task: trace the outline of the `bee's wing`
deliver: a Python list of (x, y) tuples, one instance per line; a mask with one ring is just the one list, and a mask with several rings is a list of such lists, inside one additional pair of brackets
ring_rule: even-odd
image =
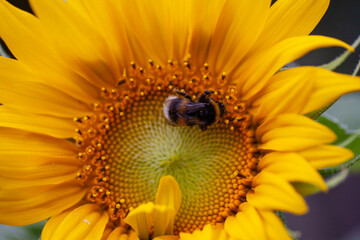
[(198, 112), (206, 107), (206, 103), (197, 103), (193, 104), (190, 104), (192, 105), (188, 104), (190, 105), (187, 110), (187, 115), (191, 116), (195, 116)]

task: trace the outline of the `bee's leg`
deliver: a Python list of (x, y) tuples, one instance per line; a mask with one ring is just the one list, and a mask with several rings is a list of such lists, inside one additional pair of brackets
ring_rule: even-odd
[(206, 100), (208, 95), (212, 95), (210, 94), (214, 93), (214, 91), (205, 90), (203, 94), (199, 96), (198, 101), (199, 102), (205, 102), (205, 103), (209, 101), (207, 100)]
[(188, 99), (192, 102), (193, 101), (191, 97), (189, 95), (184, 92), (177, 90), (175, 90), (174, 89), (175, 93)]

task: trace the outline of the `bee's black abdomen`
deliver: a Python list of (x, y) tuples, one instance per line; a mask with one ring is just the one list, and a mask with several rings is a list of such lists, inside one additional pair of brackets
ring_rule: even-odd
[(207, 126), (211, 125), (216, 121), (217, 115), (216, 111), (212, 103), (208, 103), (203, 109), (202, 111), (199, 111), (198, 116), (197, 116), (200, 121), (202, 124), (203, 125)]

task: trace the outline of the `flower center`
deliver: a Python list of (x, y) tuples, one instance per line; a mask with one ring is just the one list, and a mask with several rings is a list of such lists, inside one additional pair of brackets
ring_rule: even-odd
[[(246, 194), (251, 187), (252, 179), (256, 172), (258, 152), (253, 130), (251, 129), (250, 118), (246, 111), (244, 104), (233, 101), (235, 89), (224, 89), (217, 84), (212, 84), (208, 81), (211, 76), (205, 64), (203, 69), (197, 71), (191, 68), (188, 61), (182, 67), (170, 62), (167, 70), (150, 62), (149, 72), (145, 73), (143, 68), (137, 68), (133, 62), (125, 77), (119, 81), (120, 86), (116, 89), (102, 89), (102, 99), (94, 105), (94, 115), (75, 119), (79, 124), (77, 142), (83, 150), (79, 154), (79, 159), (85, 163), (77, 177), (92, 187), (86, 200), (100, 204), (109, 211), (111, 219), (115, 222), (125, 218), (128, 212), (143, 203), (154, 201), (161, 176), (171, 175), (175, 178), (181, 189), (182, 201), (175, 223), (175, 232), (191, 232), (202, 227), (208, 223), (222, 222), (230, 215), (237, 212), (240, 204), (245, 201)], [(212, 96), (216, 102), (225, 100), (227, 111), (217, 124), (211, 126), (204, 132), (197, 126), (171, 126), (163, 113), (163, 105), (166, 98), (174, 94), (173, 89), (183, 90), (196, 101), (197, 97), (210, 88), (215, 92)], [(224, 81), (224, 75), (218, 79)]]

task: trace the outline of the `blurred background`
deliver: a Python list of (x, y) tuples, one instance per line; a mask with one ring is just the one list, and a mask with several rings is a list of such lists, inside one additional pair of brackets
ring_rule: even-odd
[[(322, 193), (307, 197), (310, 210), (306, 215), (301, 216), (285, 215), (286, 223), (291, 230), (296, 232), (300, 239), (305, 240), (360, 240), (360, 172), (352, 171), (346, 181), (335, 188), (330, 190), (326, 195)], [(312, 34), (317, 35), (323, 35), (337, 38), (351, 44), (360, 34), (360, 0), (332, 0), (328, 11)], [(360, 129), (360, 93), (353, 93), (343, 97), (337, 102), (326, 112), (326, 116), (336, 120), (345, 128), (350, 132)], [(38, 239), (44, 222), (34, 225), (22, 227), (13, 227), (0, 225), (0, 239), (8, 240), (33, 239)], [(343, 52), (343, 49), (333, 48), (315, 50), (295, 63), (302, 65), (320, 65), (330, 61)], [(351, 74), (360, 58), (360, 47), (335, 71), (344, 73)], [(27, 1), (23, 0), (7, 0), (19, 7), (28, 11), (31, 11)]]

